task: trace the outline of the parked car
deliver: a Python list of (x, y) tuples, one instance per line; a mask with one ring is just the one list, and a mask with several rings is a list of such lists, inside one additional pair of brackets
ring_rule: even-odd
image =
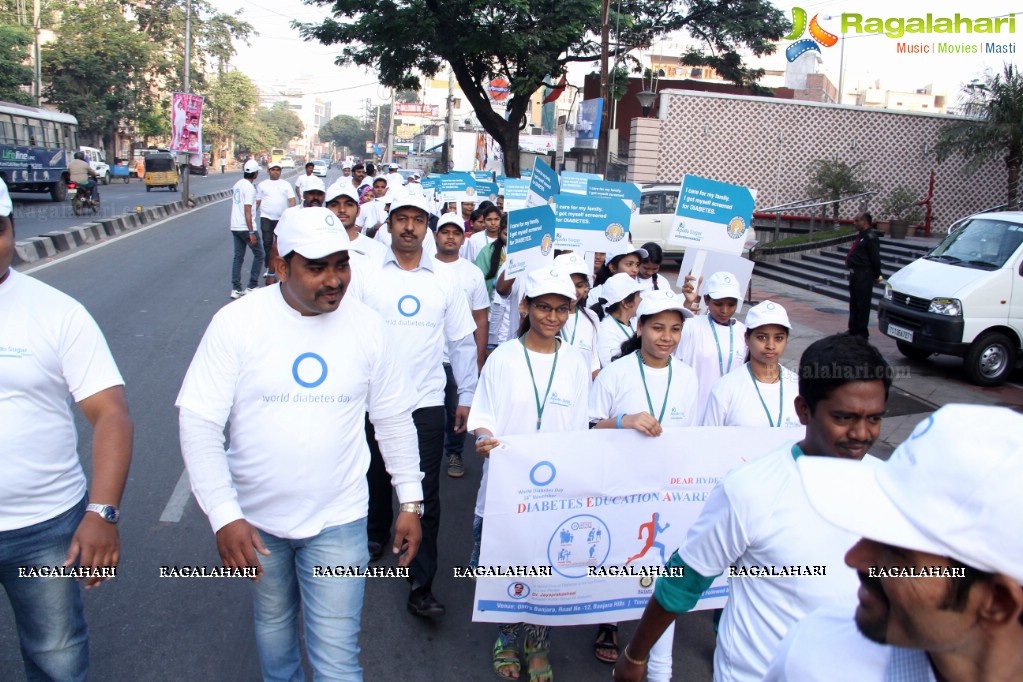
[(280, 161), (281, 169), (288, 168), (293, 169), (296, 167), (295, 160), (291, 157), (285, 157)]
[(684, 247), (669, 244), (667, 240), (672, 228), (680, 189), (679, 184), (653, 184), (642, 186), (640, 206), (638, 215), (633, 215), (630, 225), (630, 230), (633, 244), (638, 246), (648, 242), (656, 243), (663, 249), (665, 258), (681, 259), (684, 253)]
[(313, 165), (313, 175), (320, 177), (326, 177), (328, 170), (328, 163), (322, 160), (315, 160), (311, 162)]
[(910, 359), (924, 359), (935, 353), (963, 357), (965, 374), (974, 383), (987, 387), (1004, 383), (1023, 358), (1023, 212), (994, 212), (971, 216), (929, 253), (894, 273), (887, 283), (878, 314), (880, 331), (895, 340), (901, 353)]

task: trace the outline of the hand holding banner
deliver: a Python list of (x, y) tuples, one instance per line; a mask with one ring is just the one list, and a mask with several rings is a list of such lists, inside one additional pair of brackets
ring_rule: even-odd
[(555, 221), (553, 212), (549, 206), (545, 205), (512, 211), (508, 215), (508, 269), (505, 277), (513, 278), (524, 272), (529, 272), (553, 261), (553, 240), (555, 228)]

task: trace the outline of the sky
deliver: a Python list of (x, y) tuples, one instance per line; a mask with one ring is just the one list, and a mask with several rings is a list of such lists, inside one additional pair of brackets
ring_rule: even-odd
[[(823, 69), (837, 86), (841, 63), (844, 67), (846, 93), (855, 86), (880, 80), (883, 89), (911, 91), (931, 84), (955, 101), (962, 84), (983, 75), (986, 68), (1000, 70), (1004, 60), (1018, 64), (1023, 44), (1023, 12), (1016, 19), (1016, 33), (989, 36), (936, 34), (893, 39), (883, 35), (846, 33), (836, 46), (821, 49)], [(324, 7), (304, 5), (300, 0), (211, 0), (223, 12), (242, 10), (242, 17), (253, 25), (259, 35), (251, 38), (251, 45), (238, 44), (232, 64), (258, 82), (307, 76), (324, 85), (314, 91), (334, 102), (334, 113), (359, 114), (367, 97), (379, 103), (386, 100), (388, 91), (377, 84), (374, 74), (355, 67), (341, 68), (333, 64), (339, 49), (303, 41), (289, 20), (316, 22), (329, 15)], [(1023, 2), (1007, 0), (942, 0), (938, 2), (919, 0), (799, 0), (774, 2), (791, 19), (791, 9), (799, 5), (811, 17), (818, 14), (820, 26), (838, 35), (843, 12), (882, 19), (923, 17), (929, 12), (935, 16), (993, 17), (1023, 11)], [(1015, 47), (1016, 54), (899, 54), (895, 48), (900, 41), (933, 44), (940, 42), (978, 44), (985, 39)], [(757, 65), (767, 68), (785, 68), (784, 42), (779, 52)], [(581, 86), (584, 75), (594, 69), (593, 65), (578, 65), (570, 72), (569, 81)], [(664, 42), (677, 42), (678, 36)]]

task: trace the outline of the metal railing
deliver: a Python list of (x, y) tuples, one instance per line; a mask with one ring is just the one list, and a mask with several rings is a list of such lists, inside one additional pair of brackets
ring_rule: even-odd
[(757, 210), (757, 214), (774, 214), (774, 242), (780, 238), (780, 224), (783, 210), (790, 212), (798, 210), (808, 210), (810, 220), (809, 235), (812, 240), (817, 214), (815, 209), (819, 208), (820, 224), (822, 229), (827, 220), (827, 213), (828, 207), (839, 205), (843, 202), (860, 199), (860, 211), (866, 211), (871, 198), (879, 192), (870, 191), (847, 196), (834, 200), (823, 201), (807, 199)]

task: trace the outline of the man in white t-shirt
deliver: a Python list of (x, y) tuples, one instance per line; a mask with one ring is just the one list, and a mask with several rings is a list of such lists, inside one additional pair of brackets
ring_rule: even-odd
[[(80, 589), (81, 578), (88, 590), (115, 576), (119, 561), (118, 510), (132, 455), (132, 423), (125, 398), (124, 383), (100, 329), (82, 305), (60, 291), (11, 269), (15, 240), (10, 200), (5, 183), (0, 179), (0, 349), (0, 472), (0, 581), (11, 603), (27, 679), (86, 680), (88, 672), (88, 637)], [(71, 402), (76, 402), (93, 429), (91, 488), (87, 484), (77, 451), (77, 437)]]
[[(838, 532), (812, 509), (799, 478), (797, 460), (805, 458), (838, 458), (860, 461), (878, 436), (892, 378), (890, 368), (877, 349), (857, 338), (838, 335), (820, 339), (808, 347), (801, 358), (797, 411), (806, 428), (805, 438), (736, 468), (710, 493), (702, 512), (667, 565), (684, 568), (683, 578), (660, 578), (634, 636), (615, 666), (614, 679), (635, 682), (644, 679), (650, 648), (679, 613), (690, 611), (718, 575), (728, 574), (729, 596), (718, 630), (714, 661), (714, 682), (749, 682), (762, 680), (776, 648), (790, 626), (820, 606), (851, 604), (857, 576), (843, 564), (842, 555), (855, 538), (851, 534)], [(798, 572), (774, 575), (792, 566), (800, 567)]]
[[(367, 493), (365, 477), (370, 458), (363, 427), (368, 412), (401, 505), (392, 550), (403, 568), (415, 557), (421, 540), (422, 489), (411, 412), (413, 394), (406, 377), (393, 360), (388, 331), (378, 315), (346, 295), (350, 281), (348, 236), (337, 217), (325, 208), (303, 208), (277, 227), (278, 254), (274, 266), (281, 282), (220, 310), (213, 318), (188, 369), (178, 399), (181, 447), (195, 498), (210, 520), (223, 566), (251, 577), (256, 639), (264, 679), (290, 680), (303, 678), (298, 621), (301, 606), (308, 658), (317, 679), (362, 680), (357, 644), (365, 578), (330, 575), (331, 569), (364, 571), (368, 563), (366, 536)], [(229, 423), (229, 449), (224, 448), (224, 427)]]
[[(255, 290), (258, 286), (259, 273), (263, 266), (264, 250), (254, 223), (254, 206), (256, 202), (255, 179), (260, 168), (255, 160), (249, 159), (243, 166), (243, 178), (235, 183), (233, 190), (230, 226), (234, 247), (234, 258), (232, 268), (232, 288), (230, 299), (236, 299)], [(251, 249), (253, 258), (247, 288), (242, 289), (241, 272), (246, 248)]]
[(404, 186), (405, 182), (403, 176), (398, 171), (398, 166), (395, 164), (390, 164), (389, 172), (385, 177), (387, 181), (389, 190), (392, 194), (404, 191)]
[(312, 173), (315, 167), (313, 163), (309, 162), (304, 165), (304, 174), (299, 176), (294, 183), (294, 190), (297, 200), (301, 201), (306, 190), (308, 183), (315, 179), (319, 179)]
[[(465, 239), (463, 220), (452, 214), (446, 214), (438, 220), (435, 238), (436, 250), (435, 259), (450, 266), (456, 273), (467, 299), (476, 327), (474, 334), (477, 352), (477, 366), (480, 371), (485, 360), (489, 326), (488, 321), (490, 304), (482, 271), (472, 263), (458, 256)], [(464, 448), (465, 434), (455, 435), (454, 426), (458, 395), (457, 386), (451, 366), (445, 356), (444, 367), (446, 375), (445, 400), (446, 421), (445, 434), (445, 451), (448, 463), (447, 472), (450, 477), (459, 478), (465, 474), (461, 454)]]
[[(447, 349), (458, 390), (458, 405), (455, 418), (455, 434), (463, 433), (477, 378), (477, 350), (473, 335), (475, 325), (460, 283), (454, 272), (425, 253), (423, 244), (428, 232), (429, 215), (423, 197), (404, 194), (396, 197), (387, 221), (394, 241), (384, 260), (378, 281), (363, 294), (363, 300), (383, 317), (395, 349), (392, 361), (411, 376), (415, 399), (413, 415), (419, 440), (420, 465), (424, 475), (423, 546), (412, 566), (412, 587), (407, 606), (409, 612), (421, 617), (438, 617), (446, 611), (432, 593), (432, 584), (437, 568), (437, 541), (440, 518), (439, 476), (444, 444), (444, 386), (443, 353)], [(369, 540), (384, 546), (390, 532), (392, 505), (387, 472), (381, 459), (374, 454), (369, 473), (370, 497)], [(367, 430), (371, 448), (375, 447), (372, 434)]]
[(296, 205), (296, 199), (288, 182), (281, 179), (282, 168), (279, 161), (271, 161), (268, 167), (269, 178), (258, 183), (255, 208), (260, 213), (260, 229), (264, 254), (264, 261), (266, 269), (265, 276), (270, 284), (276, 275), (270, 270), (272, 249), (274, 238), (274, 230), (284, 211), (288, 208)]
[[(385, 227), (390, 199), (386, 178), (379, 177), (372, 180), (373, 198), (362, 206), (357, 224), (362, 232), (369, 238), (374, 238)], [(384, 243), (389, 246), (389, 241)]]
[(350, 240), (350, 250), (364, 255), (376, 265), (381, 264), (387, 252), (387, 247), (377, 241), (364, 236), (360, 233), (356, 223), (360, 208), (357, 190), (349, 183), (342, 183), (338, 182), (331, 185), (325, 193), (326, 207), (338, 216), (345, 228)]
[(1017, 527), (1023, 514), (1023, 416), (1003, 407), (947, 405), (922, 421), (889, 459), (864, 470), (840, 461), (804, 461), (798, 466), (811, 505), (834, 526), (861, 538), (846, 554), (846, 563), (859, 573), (858, 604), (852, 617), (851, 609), (815, 612), (791, 629), (780, 646), (765, 679), (772, 682), (814, 680), (833, 682), (997, 682), (1023, 679), (1023, 548)]

